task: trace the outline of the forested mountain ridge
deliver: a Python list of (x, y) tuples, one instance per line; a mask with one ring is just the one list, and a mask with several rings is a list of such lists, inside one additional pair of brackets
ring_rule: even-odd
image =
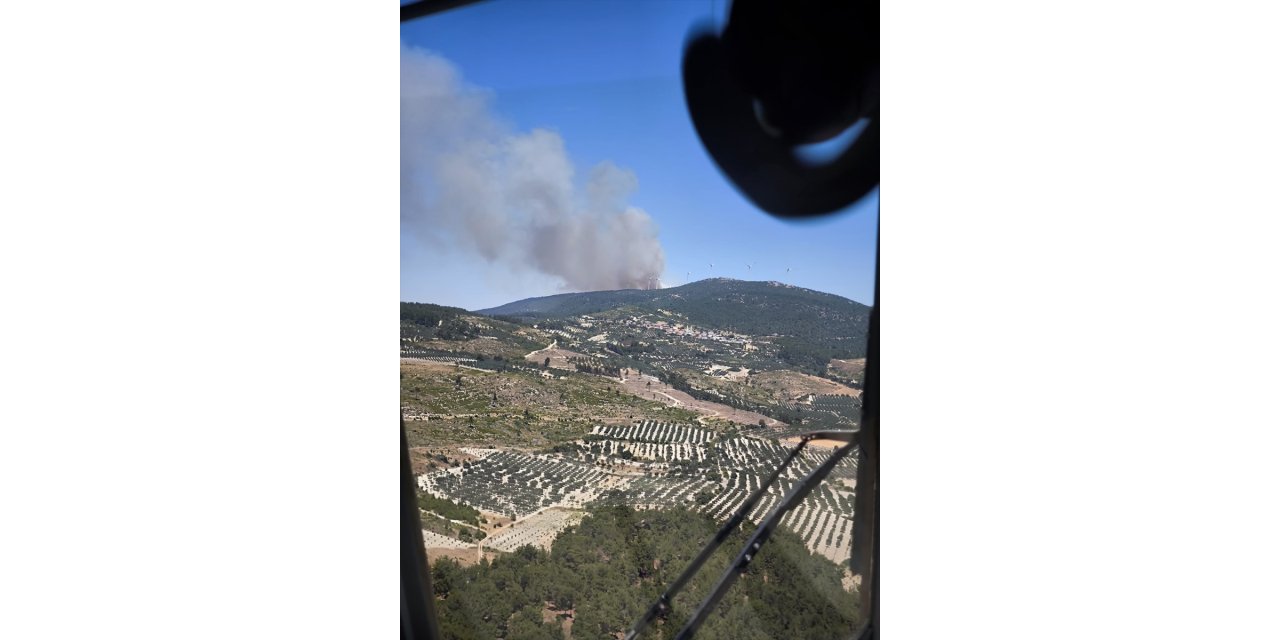
[(675, 287), (653, 290), (627, 290), (572, 293), (526, 299), (475, 312), (483, 315), (518, 317), (531, 319), (573, 317), (628, 307), (651, 312), (667, 311), (692, 324), (712, 329), (732, 331), (755, 336), (786, 336), (798, 339), (797, 348), (835, 349), (844, 357), (864, 356), (870, 310), (868, 306), (839, 296), (775, 282), (744, 281), (724, 278), (713, 278)]

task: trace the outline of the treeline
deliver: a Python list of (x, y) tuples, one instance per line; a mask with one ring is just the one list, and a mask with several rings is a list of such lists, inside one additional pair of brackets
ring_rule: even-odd
[(539, 373), (541, 369), (528, 363), (507, 359), (500, 355), (487, 356), (484, 354), (476, 354), (477, 361), (468, 365), (477, 368), (500, 372), (507, 371), (522, 371), (532, 373)]
[(427, 492), (418, 490), (418, 505), (422, 510), (432, 512), (451, 520), (455, 520), (478, 526), (480, 525), (480, 512), (475, 509), (465, 505), (458, 504), (449, 500), (437, 497)]
[(421, 519), (421, 523), (424, 529), (449, 537), (456, 538), (464, 542), (472, 542), (485, 539), (488, 535), (481, 529), (456, 524), (434, 514), (423, 512)]
[(494, 315), (489, 317), (497, 320), (515, 325), (526, 325), (531, 324), (532, 320), (526, 317), (511, 315)]
[(433, 327), (439, 325), (441, 321), (449, 320), (467, 313), (464, 309), (426, 303), (400, 302), (400, 316), (401, 322), (420, 326)]
[[(623, 634), (714, 534), (718, 527), (711, 518), (683, 510), (641, 511), (621, 506), (599, 508), (557, 537), (549, 552), (528, 545), (506, 555), (465, 568), (447, 557), (436, 560), (431, 570), (441, 631), (445, 638), (562, 640), (561, 622), (571, 621), (571, 638), (611, 638)], [(701, 640), (762, 640), (772, 638), (829, 638), (850, 636), (857, 627), (855, 595), (841, 588), (842, 569), (823, 557), (809, 554), (796, 534), (779, 529), (697, 633)], [(751, 525), (732, 535), (674, 601), (672, 613), (646, 631), (645, 638), (672, 638), (743, 544)], [(544, 611), (555, 622), (543, 622)]]
[(779, 359), (804, 372), (830, 379), (828, 368), (831, 358), (852, 358), (865, 356), (866, 344), (861, 344), (836, 347), (817, 343), (809, 340), (788, 337), (776, 339), (775, 344), (779, 347), (778, 355)]
[(621, 369), (616, 367), (604, 366), (594, 366), (580, 362), (574, 362), (575, 370), (581, 373), (585, 373), (615, 377), (620, 377), (621, 373)]
[(437, 349), (406, 348), (401, 351), (402, 357), (437, 358), (454, 358), (475, 359), (473, 354)]
[(576, 372), (614, 377), (621, 377), (621, 367), (613, 365), (612, 363), (589, 357), (572, 356), (566, 359), (574, 365)]
[(482, 335), (482, 328), (478, 325), (467, 321), (463, 315), (467, 313), (464, 309), (424, 303), (401, 302), (401, 335), (407, 338), (436, 338), (446, 340), (467, 340), (476, 338)]

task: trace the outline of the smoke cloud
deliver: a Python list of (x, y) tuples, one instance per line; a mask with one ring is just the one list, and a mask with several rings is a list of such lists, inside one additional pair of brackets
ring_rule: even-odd
[(577, 291), (654, 287), (666, 264), (655, 223), (646, 212), (626, 203), (639, 184), (633, 172), (606, 162), (595, 166), (579, 181), (559, 133), (544, 129), (515, 133), (490, 111), (488, 93), (465, 85), (455, 66), (436, 54), (401, 46), (401, 227), (429, 244), (441, 243), (476, 253), (492, 263), (503, 264), (515, 270), (532, 269), (559, 279), (563, 289)]

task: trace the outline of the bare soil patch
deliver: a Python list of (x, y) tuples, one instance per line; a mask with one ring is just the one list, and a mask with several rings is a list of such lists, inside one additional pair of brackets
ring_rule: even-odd
[(844, 360), (840, 359), (833, 359), (829, 361), (828, 368), (840, 376), (852, 379), (856, 379), (865, 369), (866, 362), (865, 358)]
[(431, 455), (426, 447), (411, 447), (409, 452), (412, 474), (417, 476), (432, 470), (439, 468), (439, 463), (430, 459)]
[[(465, 462), (475, 461), (477, 458), (460, 450), (460, 446), (446, 445), (444, 446), (413, 446), (409, 450), (412, 472), (415, 476), (432, 471), (459, 466)], [(447, 460), (440, 460), (437, 456), (444, 456)]]
[(427, 555), (429, 562), (434, 563), (436, 559), (443, 557), (447, 557), (451, 558), (464, 566), (469, 566), (477, 564), (482, 556), (491, 561), (499, 554), (496, 552), (488, 551), (478, 552), (476, 548), (456, 549), (433, 547), (427, 547)]
[[(809, 442), (808, 447), (815, 447), (831, 449), (836, 449), (847, 443), (838, 440), (820, 439), (814, 439)], [(794, 446), (800, 442), (800, 437), (794, 437), (781, 440), (786, 444)]]
[(793, 371), (779, 370), (777, 371), (767, 371), (752, 375), (751, 380), (753, 385), (768, 392), (778, 401), (793, 401), (808, 394), (821, 395), (843, 395), (859, 397), (862, 391), (830, 380), (807, 374)]
[(497, 514), (487, 511), (481, 510), (481, 516), (486, 523), (481, 527), (485, 532), (488, 537), (509, 530), (510, 526), (514, 520), (508, 516)]
[(401, 358), (400, 361), (402, 370), (412, 371), (427, 372), (453, 371), (457, 368), (454, 364), (415, 358)]
[(762, 419), (767, 426), (779, 426), (783, 423), (758, 413), (738, 409), (722, 404), (696, 399), (684, 392), (673, 388), (652, 377), (636, 375), (632, 370), (624, 371), (625, 381), (621, 384), (625, 390), (641, 398), (695, 411), (706, 416), (724, 419), (740, 424), (757, 425)]
[(557, 347), (555, 348), (547, 348), (527, 354), (524, 359), (529, 362), (540, 366), (545, 362), (547, 358), (550, 358), (550, 368), (571, 371), (575, 371), (576, 367), (568, 359), (572, 357), (582, 358), (586, 357), (584, 354)]

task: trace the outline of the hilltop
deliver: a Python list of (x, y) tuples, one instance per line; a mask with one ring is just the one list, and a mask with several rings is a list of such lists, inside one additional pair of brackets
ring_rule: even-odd
[(551, 339), (547, 334), (532, 328), (494, 318), (472, 313), (460, 308), (424, 303), (400, 302), (401, 350), (432, 352), (454, 352), (494, 356), (519, 360), (528, 352), (545, 346)]
[(601, 291), (562, 294), (524, 299), (474, 313), (490, 316), (521, 318), (530, 320), (564, 318), (615, 311), (666, 312), (692, 325), (758, 336), (778, 336), (798, 338), (797, 347), (824, 348), (858, 345), (849, 356), (856, 357), (864, 355), (856, 351), (865, 348), (870, 310), (868, 306), (836, 295), (772, 281), (745, 281), (726, 278), (712, 278), (666, 289)]

